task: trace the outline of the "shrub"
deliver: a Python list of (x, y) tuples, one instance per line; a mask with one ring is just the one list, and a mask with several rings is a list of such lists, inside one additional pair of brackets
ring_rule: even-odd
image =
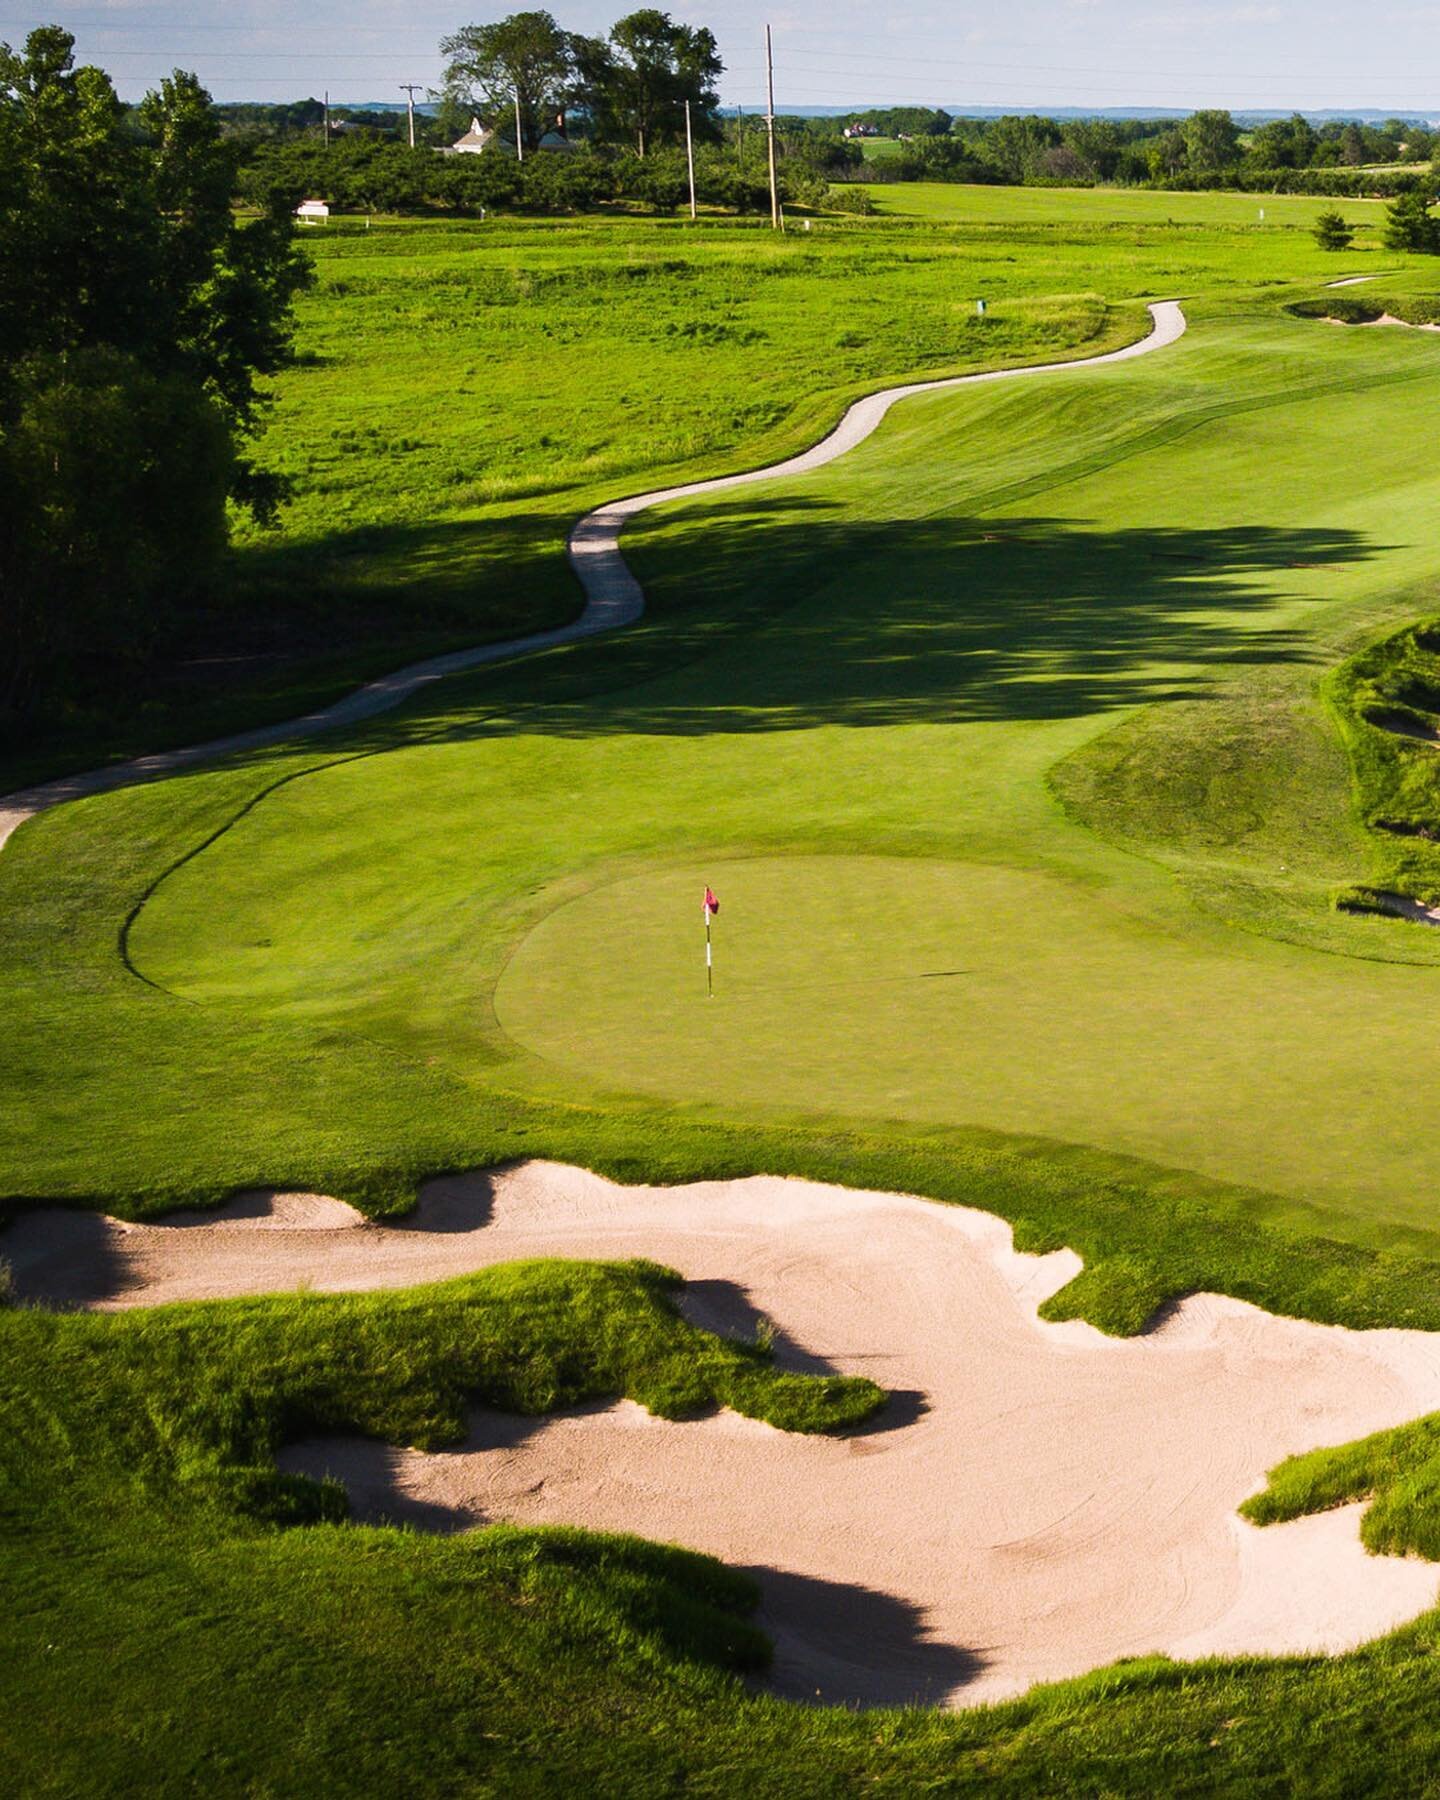
[(829, 185), (823, 202), (828, 210), (863, 216), (873, 215), (876, 210), (873, 198), (866, 188), (853, 185)]
[(1325, 251), (1343, 251), (1349, 248), (1356, 234), (1338, 211), (1331, 209), (1322, 212), (1318, 215), (1313, 228), (1313, 235), (1318, 246)]
[(1400, 196), (1387, 207), (1383, 238), (1385, 247), (1396, 250), (1440, 255), (1440, 223), (1430, 213), (1431, 202), (1428, 195), (1417, 189)]

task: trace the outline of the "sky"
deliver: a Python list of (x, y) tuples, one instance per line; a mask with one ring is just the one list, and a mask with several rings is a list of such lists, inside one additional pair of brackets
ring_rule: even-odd
[[(1380, 15), (1346, 0), (991, 0), (963, 11), (952, 5), (877, 5), (874, 0), (701, 0), (700, 5), (669, 5), (672, 16), (714, 30), (724, 59), (723, 101), (759, 110), (764, 97), (764, 24), (774, 31), (777, 109), (895, 104), (1076, 107), (1378, 108), (1440, 113), (1440, 63), (1432, 8), (1403, 0)], [(441, 36), (544, 0), (511, 0), (489, 7), (462, 0), (220, 0), (83, 0), (52, 8), (0, 0), (0, 39), (16, 45), (38, 23), (61, 23), (75, 34), (79, 59), (106, 67), (124, 98), (136, 98), (175, 66), (195, 71), (218, 100), (289, 100), (329, 92), (333, 101), (386, 100), (401, 104), (400, 82), (439, 83)], [(562, 26), (597, 35), (639, 0), (549, 0)]]

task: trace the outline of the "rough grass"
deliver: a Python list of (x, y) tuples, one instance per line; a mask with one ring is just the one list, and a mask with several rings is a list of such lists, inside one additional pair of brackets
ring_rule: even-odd
[(1367, 285), (1362, 294), (1345, 292), (1293, 302), (1285, 309), (1294, 316), (1310, 319), (1325, 319), (1348, 325), (1374, 324), (1385, 316), (1418, 326), (1432, 325), (1440, 321), (1440, 299), (1432, 292), (1391, 293), (1387, 289)]
[(1342, 907), (1368, 907), (1376, 891), (1406, 896), (1430, 905), (1440, 899), (1440, 689), (1440, 621), (1432, 619), (1387, 635), (1345, 662), (1326, 685), (1326, 692), (1351, 760), (1360, 813), (1368, 829), (1373, 860), (1365, 882), (1345, 885), (1336, 895)]
[(1271, 1472), (1265, 1491), (1247, 1500), (1241, 1510), (1254, 1522), (1262, 1525), (1298, 1518), (1358, 1500), (1371, 1502), (1362, 1517), (1361, 1536), (1373, 1554), (1415, 1554), (1440, 1561), (1440, 1416), (1431, 1416), (1344, 1446), (1328, 1447), (1288, 1459)]

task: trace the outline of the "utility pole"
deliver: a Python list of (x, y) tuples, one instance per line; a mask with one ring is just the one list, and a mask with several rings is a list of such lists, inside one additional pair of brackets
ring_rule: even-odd
[(694, 222), (697, 216), (694, 160), (691, 121), (691, 103), (687, 98), (684, 103), (685, 117), (686, 147), (689, 188), (690, 217)]
[(743, 106), (738, 106), (737, 111), (736, 131), (737, 153), (737, 165), (743, 172), (744, 166), (744, 130), (745, 122), (743, 110)]
[(772, 37), (771, 28), (767, 22), (766, 37), (768, 107), (767, 118), (769, 179), (771, 202), (772, 229), (780, 229), (780, 215), (776, 163)]
[(524, 156), (524, 150), (521, 117), (521, 108), (518, 87), (514, 91), (514, 108), (515, 116), (517, 160), (523, 164)]
[(327, 148), (331, 140), (329, 101), (328, 90), (324, 94), (323, 130), (324, 136), (324, 142)]
[(401, 90), (407, 92), (408, 141), (411, 149), (415, 149), (415, 136), (414, 93), (420, 90), (420, 84), (398, 84)]

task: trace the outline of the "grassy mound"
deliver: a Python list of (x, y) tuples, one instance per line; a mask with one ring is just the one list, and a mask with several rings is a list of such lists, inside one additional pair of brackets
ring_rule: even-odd
[(1372, 838), (1375, 866), (1368, 882), (1341, 890), (1342, 905), (1373, 906), (1375, 893), (1398, 894), (1429, 905), (1440, 901), (1440, 621), (1432, 619), (1386, 636), (1343, 664), (1326, 688), (1351, 758), (1361, 811)]

